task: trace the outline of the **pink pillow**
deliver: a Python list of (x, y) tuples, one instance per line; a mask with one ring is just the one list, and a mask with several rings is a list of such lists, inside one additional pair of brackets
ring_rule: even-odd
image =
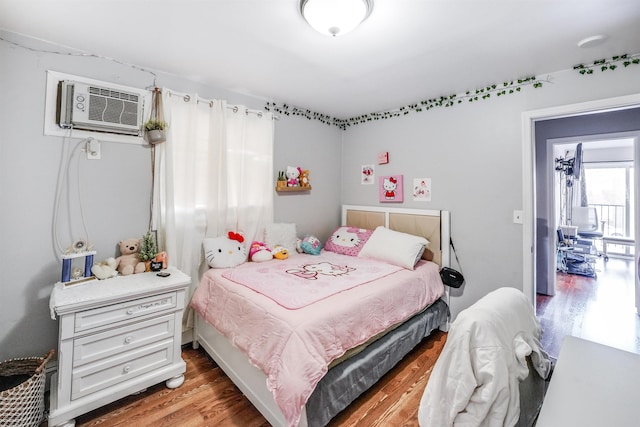
[(374, 230), (371, 230), (344, 226), (336, 229), (324, 245), (325, 250), (341, 254), (352, 256), (357, 256), (364, 245), (370, 237)]

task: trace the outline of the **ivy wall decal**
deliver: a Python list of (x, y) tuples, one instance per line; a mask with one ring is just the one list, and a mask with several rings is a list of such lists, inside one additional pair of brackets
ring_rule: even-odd
[(622, 64), (625, 68), (631, 65), (636, 65), (640, 64), (640, 54), (628, 55), (630, 54), (625, 54), (621, 55), (615, 56), (609, 59), (602, 59), (594, 61), (591, 65), (578, 64), (572, 68), (583, 75), (592, 75), (595, 69), (599, 69), (603, 72), (608, 70), (613, 71), (618, 68), (618, 64)]
[(412, 112), (422, 112), (439, 107), (451, 107), (464, 102), (476, 102), (489, 99), (493, 96), (503, 96), (520, 92), (525, 85), (535, 88), (541, 88), (544, 82), (549, 82), (549, 80), (542, 80), (534, 76), (487, 86), (460, 94), (454, 94), (437, 98), (427, 99), (392, 110), (370, 113), (346, 119), (341, 119), (302, 108), (285, 104), (280, 105), (275, 102), (266, 102), (265, 110), (288, 116), (301, 116), (311, 120), (317, 120), (328, 125), (334, 125), (345, 131), (350, 126), (407, 115)]
[[(503, 96), (518, 93), (526, 86), (530, 86), (536, 89), (542, 87), (544, 82), (550, 82), (549, 78), (543, 80), (534, 76), (516, 80), (494, 84), (471, 91), (467, 91), (463, 94), (456, 94), (423, 100), (417, 103), (406, 105), (396, 109), (371, 113), (345, 119), (341, 119), (302, 108), (286, 104), (279, 104), (275, 102), (266, 102), (265, 110), (288, 116), (300, 116), (312, 120), (317, 120), (325, 124), (336, 126), (345, 131), (348, 127), (373, 121), (382, 120), (406, 115), (412, 112), (422, 112), (439, 107), (450, 107), (465, 102), (476, 102), (489, 99), (493, 96)], [(592, 74), (594, 69), (598, 68), (602, 71), (615, 70), (620, 63), (625, 67), (640, 64), (640, 54), (614, 56), (610, 59), (595, 60), (591, 65), (578, 64), (572, 68), (584, 75)]]

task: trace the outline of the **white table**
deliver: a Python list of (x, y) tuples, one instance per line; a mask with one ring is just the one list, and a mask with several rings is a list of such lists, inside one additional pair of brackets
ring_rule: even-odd
[(556, 427), (561, 426), (600, 427), (604, 426), (627, 427), (636, 427), (640, 425), (640, 355), (570, 336), (566, 337), (562, 345), (557, 363), (552, 376), (549, 388), (545, 397), (536, 427)]

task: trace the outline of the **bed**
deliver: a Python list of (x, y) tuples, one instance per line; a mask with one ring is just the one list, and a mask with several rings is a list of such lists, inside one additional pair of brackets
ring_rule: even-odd
[[(379, 226), (427, 239), (429, 243), (424, 254), (413, 270), (405, 268), (387, 270), (378, 262), (376, 266), (366, 267), (359, 258), (322, 252), (330, 258), (316, 258), (312, 255), (296, 255), (286, 261), (300, 264), (305, 257), (337, 265), (345, 265), (358, 272), (381, 269), (382, 276), (374, 279), (364, 276), (362, 284), (323, 294), (315, 299), (295, 298), (283, 301), (275, 299), (263, 285), (239, 285), (241, 270), (260, 269), (266, 274), (278, 261), (263, 263), (246, 263), (232, 270), (210, 269), (203, 276), (191, 302), (196, 313), (194, 346), (202, 347), (273, 426), (322, 426), (371, 386), (435, 329), (447, 329), (449, 316), (447, 287), (443, 286), (438, 273), (440, 266), (449, 266), (449, 213), (444, 211), (344, 205), (342, 209), (342, 225), (362, 229), (374, 230)], [(297, 275), (304, 279), (308, 272), (300, 270)], [(344, 262), (335, 257), (350, 258)], [(308, 289), (323, 289), (323, 285)]]

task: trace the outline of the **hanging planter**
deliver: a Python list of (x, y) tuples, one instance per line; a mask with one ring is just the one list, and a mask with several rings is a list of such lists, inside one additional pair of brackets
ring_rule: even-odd
[(163, 118), (163, 114), (161, 92), (159, 88), (155, 87), (153, 91), (151, 110), (149, 120), (144, 124), (145, 136), (145, 140), (152, 146), (166, 141), (166, 136), (165, 131), (168, 126)]
[(161, 120), (155, 119), (150, 119), (144, 124), (145, 134), (146, 141), (150, 144), (153, 145), (164, 142), (166, 139), (166, 135), (165, 131), (167, 127), (167, 123)]

